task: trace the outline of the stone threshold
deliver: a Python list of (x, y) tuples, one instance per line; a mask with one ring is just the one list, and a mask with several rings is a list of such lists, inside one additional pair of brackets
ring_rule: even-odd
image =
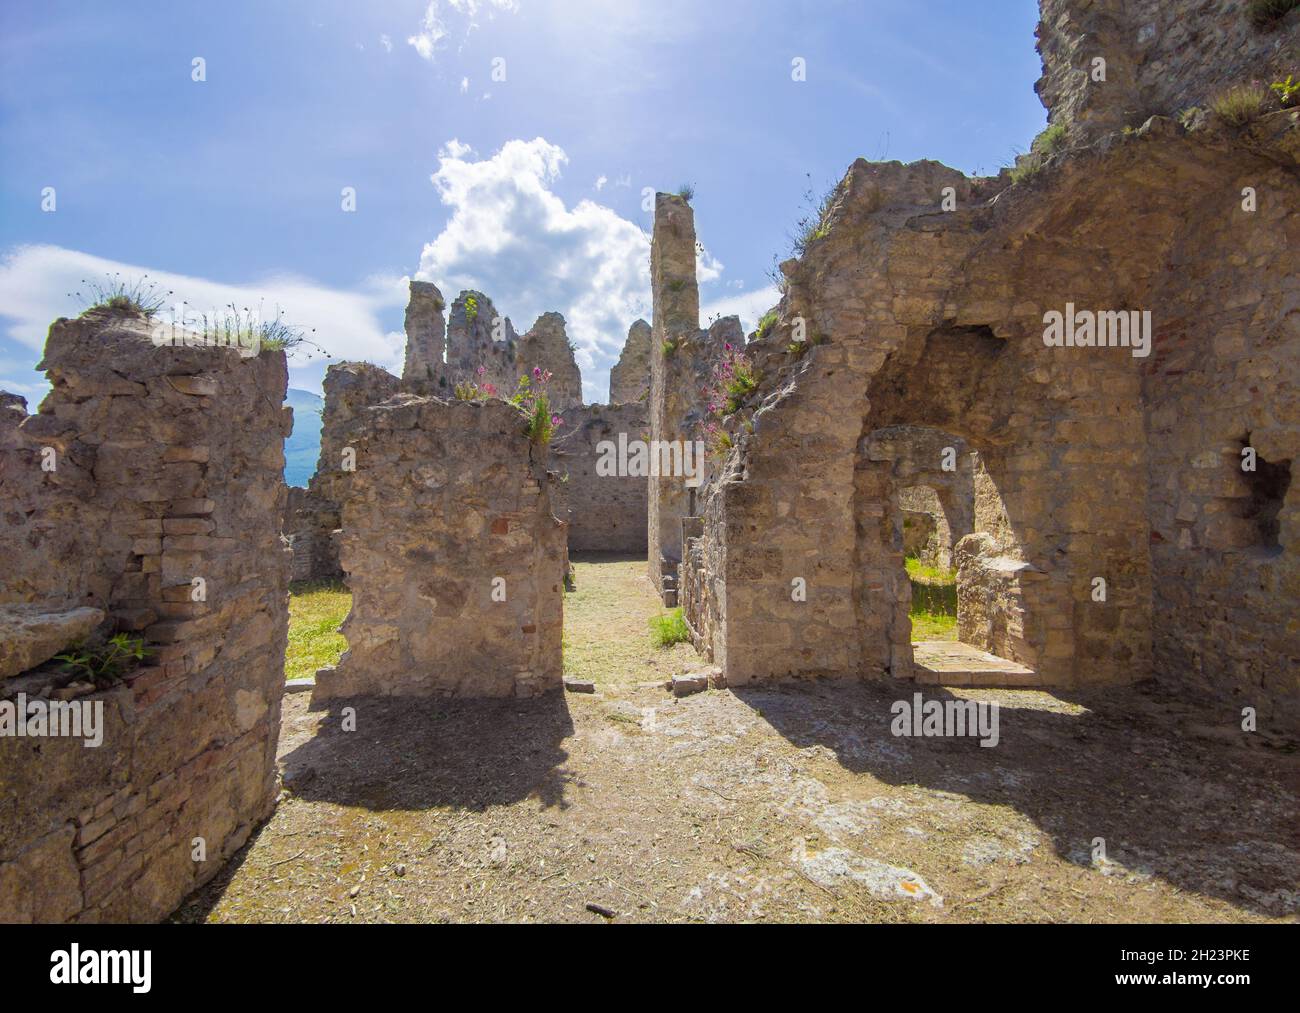
[(913, 641), (914, 659), (914, 678), (917, 683), (961, 687), (994, 688), (1034, 687), (1040, 684), (1036, 672), (1015, 662), (1001, 658), (959, 641)]

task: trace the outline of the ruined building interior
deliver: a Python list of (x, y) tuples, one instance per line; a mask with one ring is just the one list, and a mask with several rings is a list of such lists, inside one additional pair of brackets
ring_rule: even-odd
[[(326, 375), (319, 466), (306, 489), (284, 485), (285, 353), (155, 343), (146, 320), (95, 312), (51, 325), (42, 365), (53, 389), (33, 414), (16, 395), (0, 394), (1, 699), (103, 701), (102, 749), (68, 738), (0, 737), (0, 921), (157, 921), (184, 911), (240, 917), (223, 890), (278, 891), (258, 850), (299, 804), (340, 805), (373, 813), (503, 812), (475, 844), (431, 830), (434, 871), (453, 877), (476, 846), (502, 856), (551, 818), (603, 761), (666, 787), (640, 810), (637, 790), (609, 790), (622, 831), (648, 838), (672, 796), (712, 810), (750, 791), (782, 828), (731, 832), (722, 861), (616, 902), (645, 920), (792, 918), (877, 919), (890, 903), (937, 921), (956, 911), (987, 920), (1046, 917), (1043, 907), (988, 907), (975, 871), (1001, 861), (1009, 878), (1048, 859), (1080, 877), (1103, 867), (1077, 855), (1102, 836), (1122, 855), (1075, 892), (1097, 906), (1050, 913), (1142, 919), (1296, 919), (1296, 742), (1300, 727), (1300, 347), (1300, 110), (1280, 108), (1237, 126), (1206, 112), (1215, 94), (1244, 79), (1295, 70), (1300, 15), (1265, 35), (1208, 2), (1042, 0), (1039, 94), (1065, 142), (1021, 172), (974, 178), (936, 162), (854, 162), (837, 184), (802, 255), (781, 263), (781, 301), (749, 335), (736, 317), (701, 321), (695, 207), (687, 194), (657, 193), (649, 251), (652, 319), (632, 322), (604, 404), (587, 404), (563, 316), (546, 312), (521, 336), (487, 293), (464, 290), (449, 305), (432, 279), (410, 280), (402, 375), (362, 361), (333, 364)], [(632, 560), (665, 615), (680, 608), (692, 655), (618, 697), (570, 675), (569, 609), (592, 553)], [(921, 691), (1002, 700), (1010, 760), (978, 747), (922, 758), (888, 738), (889, 702)], [(342, 581), (351, 597), (342, 657), (286, 696), (289, 583)], [(74, 678), (50, 659), (84, 638), (120, 633), (142, 638), (144, 659), (111, 686)], [(955, 635), (945, 641), (916, 639), (909, 560), (955, 574)], [(993, 858), (945, 863), (936, 844), (978, 803), (1018, 813), (1014, 831), (961, 837), (956, 849)], [(1079, 309), (1123, 319), (1124, 343), (1047, 341), (1044, 321)], [(1239, 810), (1223, 839), (1188, 843), (1198, 819), (1176, 807), (1197, 776), (1203, 793)], [(1090, 806), (1088, 792), (1159, 777), (1160, 819)], [(521, 376), (545, 375), (555, 433), (538, 441), (509, 402)], [(343, 736), (324, 730), (348, 711), (390, 716), (368, 727), (367, 779)], [(400, 909), (397, 917), (529, 918), (520, 899), (501, 907)], [(909, 795), (912, 815), (888, 830), (862, 778)], [(617, 445), (648, 444), (651, 470), (610, 474), (603, 458)], [(745, 371), (746, 387), (717, 404), (718, 365)], [(707, 747), (765, 735), (741, 760)], [(1089, 84), (1097, 48), (1108, 52), (1108, 87)], [(789, 875), (760, 902), (764, 861)], [(1116, 891), (1136, 882), (1157, 907), (1135, 907)], [(1070, 771), (1056, 751), (1078, 748), (1093, 774)], [(395, 781), (437, 768), (415, 799)], [(507, 770), (476, 798), (476, 768)], [(894, 844), (863, 854), (863, 826)], [(634, 843), (628, 865), (658, 866)], [(1049, 800), (1078, 793), (1080, 814)], [(543, 916), (582, 913), (562, 899)]]

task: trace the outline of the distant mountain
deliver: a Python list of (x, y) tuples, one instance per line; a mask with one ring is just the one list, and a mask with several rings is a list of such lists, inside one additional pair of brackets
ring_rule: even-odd
[(285, 403), (294, 410), (294, 422), (292, 435), (285, 441), (285, 480), (287, 484), (306, 487), (315, 470), (319, 456), (322, 420), (323, 399), (311, 392), (289, 388)]

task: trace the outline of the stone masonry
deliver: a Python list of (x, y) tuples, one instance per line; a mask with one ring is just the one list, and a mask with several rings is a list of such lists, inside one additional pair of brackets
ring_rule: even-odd
[[(972, 179), (932, 162), (852, 165), (802, 259), (781, 265), (787, 280), (776, 326), (747, 349), (763, 378), (737, 431), (737, 446), (714, 474), (689, 552), (690, 620), (699, 646), (723, 667), (729, 685), (779, 677), (846, 674), (910, 676), (909, 592), (896, 516), (900, 480), (891, 462), (873, 459), (871, 435), (890, 426), (923, 426), (961, 437), (977, 453), (974, 532), (957, 543), (962, 637), (1032, 669), (1039, 684), (1066, 688), (1156, 678), (1200, 692), (1233, 695), (1277, 719), (1294, 721), (1300, 704), (1300, 626), (1278, 620), (1278, 604), (1298, 600), (1300, 517), (1291, 469), (1300, 449), (1298, 289), (1283, 265), (1296, 245), (1300, 112), (1269, 112), (1245, 127), (1157, 116), (1127, 133), (1126, 73), (1147, 97), (1165, 93), (1145, 82), (1167, 74), (1169, 94), (1197, 100), (1241, 79), (1250, 55), (1294, 44), (1297, 17), (1255, 38), (1214, 3), (1180, 5), (1177, 19), (1155, 14), (1156, 5), (1047, 3), (1040, 39), (1050, 116), (1099, 141), (1086, 148), (1072, 142), (1029, 179)], [(1133, 314), (1136, 340), (1150, 311), (1150, 355), (1130, 347), (1048, 344), (1046, 313)], [(1084, 104), (1071, 81), (1082, 57), (1080, 23), (1100, 32), (1114, 18), (1120, 49), (1142, 34), (1147, 55), (1111, 59), (1113, 90), (1093, 90)], [(655, 238), (685, 232), (690, 218), (661, 196)], [(657, 296), (674, 276), (652, 258)], [(797, 326), (814, 346), (791, 351)], [(1227, 34), (1230, 59), (1209, 58)], [(1253, 473), (1241, 468), (1248, 449), (1259, 461)], [(652, 388), (652, 421), (666, 392)], [(791, 595), (796, 580), (807, 584), (806, 601)], [(942, 210), (945, 191), (956, 197), (956, 211)]]
[(100, 690), (48, 665), (0, 682), (0, 704), (42, 696), (102, 708), (102, 743), (88, 747), (82, 738), (0, 736), (0, 921), (144, 921), (160, 919), (218, 870), (273, 808), (276, 786), (275, 756), (286, 644), (288, 555), (279, 536), (285, 497), (283, 443), (293, 416), (283, 405), (287, 382), (285, 355), (272, 351), (246, 357), (227, 347), (155, 347), (145, 320), (96, 312), (52, 324), (42, 365), (53, 387), (36, 415), (0, 421), (0, 534), (6, 562), (0, 581), (0, 608), (97, 609), (104, 621), (90, 640), (117, 630), (142, 637), (149, 651), (143, 663), (118, 682)]
[(559, 474), (568, 525), (568, 545), (570, 552), (593, 551), (641, 554), (647, 549), (647, 477), (638, 475), (607, 474), (609, 456), (604, 451), (611, 446), (616, 450), (621, 439), (625, 445), (645, 439), (648, 424), (644, 403), (572, 407), (562, 413), (563, 424), (553, 443), (551, 467)]
[(638, 319), (631, 326), (619, 359), (611, 369), (609, 399), (611, 405), (646, 401), (649, 391), (652, 329), (646, 321)]
[(344, 495), (341, 562), (354, 600), (342, 630), (349, 644), (337, 667), (318, 672), (313, 702), (358, 696), (532, 696), (561, 685), (562, 586), (566, 556), (564, 523), (554, 515), (545, 449), (529, 442), (519, 411), (500, 401), (449, 401), (400, 395), (362, 412), (344, 436), (358, 454)]

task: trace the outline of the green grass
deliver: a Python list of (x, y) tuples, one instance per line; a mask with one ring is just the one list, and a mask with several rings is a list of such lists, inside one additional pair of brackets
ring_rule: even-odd
[(663, 648), (667, 648), (679, 643), (690, 643), (690, 633), (683, 615), (683, 610), (679, 607), (667, 613), (650, 618), (651, 637), (656, 646)]
[(912, 602), (910, 612), (912, 624), (912, 637), (914, 641), (956, 639), (957, 590), (955, 573), (923, 563), (914, 557), (909, 557), (904, 561), (912, 584)]
[(658, 650), (647, 641), (647, 624), (664, 610), (647, 577), (647, 560), (603, 554), (575, 554), (570, 561), (575, 575), (574, 590), (564, 596), (564, 675), (595, 681), (603, 693), (616, 693), (644, 682), (664, 680), (699, 660), (689, 642)]
[(1231, 88), (1217, 96), (1211, 103), (1211, 109), (1219, 119), (1231, 126), (1242, 127), (1256, 119), (1263, 113), (1267, 94), (1263, 89), (1250, 85), (1243, 84)]
[(290, 590), (288, 647), (286, 652), (285, 671), (286, 679), (312, 678), (320, 667), (336, 664), (348, 644), (338, 629), (350, 610), (352, 597), (342, 582), (299, 582), (291, 585)]
[(1032, 142), (1029, 153), (1018, 159), (1010, 174), (1013, 182), (1018, 183), (1033, 177), (1043, 168), (1051, 156), (1064, 148), (1066, 140), (1066, 127), (1062, 124), (1058, 123), (1047, 126)]

